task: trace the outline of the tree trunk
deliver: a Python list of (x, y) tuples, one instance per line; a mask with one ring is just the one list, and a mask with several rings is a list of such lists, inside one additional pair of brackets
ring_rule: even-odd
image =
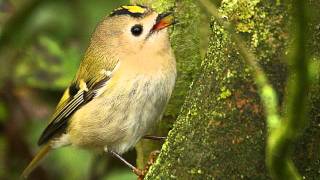
[[(199, 77), (195, 80), (182, 108), (181, 112), (168, 137), (155, 164), (150, 169), (145, 179), (238, 179), (242, 178), (269, 179), (265, 164), (265, 141), (267, 134), (267, 129), (263, 110), (256, 87), (250, 72), (250, 68), (246, 65), (236, 50), (236, 45), (231, 41), (227, 32), (213, 20), (211, 24), (211, 33), (209, 46), (206, 57), (202, 63)], [(285, 89), (287, 70), (283, 58), (288, 45), (288, 32), (287, 25), (288, 19), (287, 8), (283, 5), (272, 1), (262, 0), (248, 1), (242, 0), (238, 1), (224, 0), (220, 9), (226, 20), (234, 22), (237, 32), (243, 36), (257, 56), (259, 63), (265, 71), (273, 86), (277, 91), (280, 103), (282, 102)], [(311, 115), (313, 121), (305, 136), (304, 141), (299, 145), (295, 154), (298, 168), (304, 177), (314, 179), (319, 176), (319, 146), (317, 142), (319, 138), (319, 107), (319, 92), (319, 77), (314, 86), (312, 107)]]

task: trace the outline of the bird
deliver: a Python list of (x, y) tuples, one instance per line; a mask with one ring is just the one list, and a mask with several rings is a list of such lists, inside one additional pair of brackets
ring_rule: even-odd
[(114, 10), (102, 19), (93, 32), (88, 46), (80, 62), (79, 68), (70, 84), (64, 92), (48, 124), (42, 133), (38, 141), (40, 149), (22, 173), (22, 177), (27, 178), (32, 171), (39, 165), (40, 161), (52, 150), (67, 146), (73, 146), (94, 151), (110, 153), (125, 163), (137, 173), (138, 170), (123, 159), (121, 155), (128, 151), (156, 125), (161, 118), (174, 88), (177, 74), (175, 57), (170, 42), (168, 27), (175, 23), (173, 12), (159, 13), (149, 7), (141, 5), (124, 5)]

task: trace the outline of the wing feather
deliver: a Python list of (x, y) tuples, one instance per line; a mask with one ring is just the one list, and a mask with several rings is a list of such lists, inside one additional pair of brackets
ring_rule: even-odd
[(91, 101), (96, 95), (98, 90), (102, 88), (106, 85), (106, 83), (110, 78), (110, 76), (106, 76), (99, 81), (95, 83), (90, 83), (90, 81), (88, 81), (89, 88), (87, 85), (83, 80), (78, 81), (78, 91), (73, 97), (70, 91), (70, 86), (68, 89), (69, 92), (65, 93), (63, 97), (65, 100), (64, 102), (60, 102), (58, 107), (56, 111), (53, 116), (52, 120), (43, 132), (38, 141), (38, 145), (41, 145), (47, 142), (54, 137), (59, 134), (65, 131), (66, 127), (67, 127), (69, 118), (71, 117), (73, 113), (77, 111), (80, 107)]

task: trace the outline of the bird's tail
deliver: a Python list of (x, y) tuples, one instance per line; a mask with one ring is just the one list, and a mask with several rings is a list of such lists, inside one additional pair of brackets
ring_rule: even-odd
[(24, 170), (21, 175), (21, 177), (26, 179), (33, 170), (37, 167), (39, 163), (47, 154), (52, 148), (50, 144), (47, 144), (42, 147), (41, 148), (32, 160)]

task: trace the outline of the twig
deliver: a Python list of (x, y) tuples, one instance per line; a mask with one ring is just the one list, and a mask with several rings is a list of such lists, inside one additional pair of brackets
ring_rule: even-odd
[(309, 91), (310, 83), (308, 76), (308, 59), (306, 56), (306, 49), (307, 33), (306, 29), (307, 25), (306, 12), (306, 1), (296, 0), (292, 2), (294, 20), (296, 24), (295, 29), (295, 34), (294, 38), (295, 42), (292, 51), (292, 55), (289, 61), (292, 63), (291, 74), (288, 91), (287, 106), (287, 116), (280, 127), (275, 130), (270, 136), (268, 142), (267, 155), (267, 162), (271, 175), (275, 179), (301, 179), (301, 178), (291, 159), (291, 152), (294, 147), (293, 144), (302, 133), (307, 124), (308, 120), (306, 118), (307, 96)]

